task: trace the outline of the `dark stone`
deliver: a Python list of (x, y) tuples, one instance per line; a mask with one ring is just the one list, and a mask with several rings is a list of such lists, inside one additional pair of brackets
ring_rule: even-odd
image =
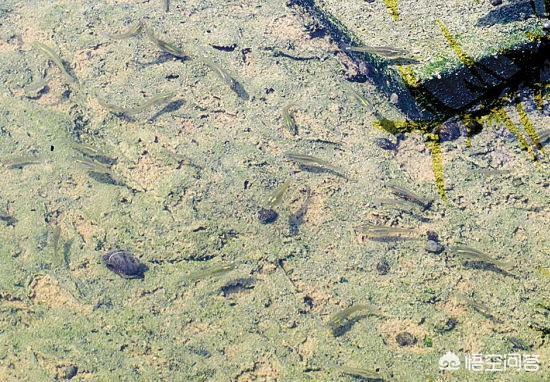
[(255, 285), (255, 280), (252, 278), (243, 278), (235, 280), (228, 283), (221, 288), (221, 296), (228, 297), (235, 294), (248, 290), (253, 289)]
[(147, 269), (145, 265), (141, 264), (129, 251), (121, 250), (113, 250), (104, 255), (102, 259), (107, 268), (113, 272), (124, 278), (131, 279), (144, 277), (144, 273)]
[(436, 254), (440, 254), (443, 250), (444, 249), (442, 245), (436, 241), (432, 240), (428, 240), (425, 247), (426, 251), (432, 253)]
[(408, 346), (412, 346), (416, 344), (417, 342), (417, 338), (412, 335), (411, 333), (407, 332), (401, 332), (396, 336), (396, 340), (399, 346), (403, 347)]
[(497, 6), (502, 4), (502, 0), (490, 0), (490, 2), (493, 6)]
[(458, 322), (457, 320), (453, 318), (449, 318), (443, 326), (436, 329), (437, 332), (440, 333), (446, 333), (451, 331), (457, 326)]
[(461, 128), (458, 122), (454, 121), (446, 121), (441, 127), (439, 132), (439, 136), (440, 142), (454, 141), (462, 136)]
[(67, 367), (65, 371), (64, 379), (68, 379), (67, 380), (74, 378), (77, 375), (78, 369), (76, 366), (72, 365), (72, 366)]
[(388, 274), (390, 269), (390, 265), (385, 258), (382, 258), (378, 263), (376, 266), (377, 271), (379, 275), (384, 275)]
[(394, 151), (397, 150), (397, 143), (393, 143), (393, 142), (386, 138), (377, 138), (373, 141), (378, 147), (384, 150), (390, 151)]
[(271, 209), (267, 209), (263, 208), (259, 210), (258, 215), (258, 220), (259, 220), (261, 224), (270, 224), (276, 221), (278, 217), (278, 216), (277, 212)]
[(17, 219), (9, 215), (1, 214), (0, 215), (0, 222), (2, 222), (6, 224), (6, 226), (15, 226), (17, 222)]

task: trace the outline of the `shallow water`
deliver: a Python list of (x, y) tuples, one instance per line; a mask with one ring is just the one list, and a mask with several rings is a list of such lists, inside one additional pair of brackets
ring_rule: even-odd
[[(167, 13), (164, 1), (3, 1), (0, 5), (0, 263), (0, 381), (345, 381), (382, 379), (389, 381), (541, 381), (548, 376), (549, 285), (548, 104), (549, 63), (536, 67), (537, 75), (504, 87), (499, 97), (487, 97), (441, 121), (410, 121), (356, 60), (346, 54), (318, 18), (293, 1), (171, 1)], [(383, 30), (396, 22), (381, 1), (368, 8), (371, 22)], [(483, 372), (467, 367), (467, 358), (482, 353), (481, 368), (500, 362), (501, 371)], [(456, 15), (438, 15), (460, 37)], [(35, 48), (38, 41), (60, 58), (62, 70), (45, 51)], [(398, 139), (380, 128), (386, 120), (399, 130)], [(517, 22), (540, 24), (542, 16), (532, 14)], [(480, 131), (467, 130), (467, 117), (474, 115)], [(457, 361), (447, 352), (457, 355), (461, 365), (454, 371), (441, 362)], [(451, 250), (456, 248), (469, 248), (467, 261)], [(120, 260), (105, 256), (112, 251), (126, 251)], [(406, 18), (409, 1), (397, 2)], [(511, 363), (514, 353), (521, 353), (518, 368)], [(490, 34), (491, 25), (475, 25)], [(472, 7), (486, 7), (480, 2), (471, 0)]]

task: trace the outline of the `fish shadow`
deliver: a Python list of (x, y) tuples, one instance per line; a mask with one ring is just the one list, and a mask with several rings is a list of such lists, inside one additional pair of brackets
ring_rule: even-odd
[(151, 66), (155, 65), (159, 65), (173, 60), (183, 62), (189, 61), (191, 59), (188, 57), (177, 57), (172, 55), (168, 53), (161, 53), (155, 60), (151, 61), (141, 62), (143, 61), (136, 61), (137, 63), (143, 67)]
[(331, 331), (334, 337), (339, 337), (344, 335), (350, 331), (357, 322), (368, 317), (368, 315), (364, 314), (355, 317), (351, 319), (347, 319), (346, 322), (341, 325), (337, 326), (331, 328)]
[(469, 269), (478, 270), (488, 271), (500, 274), (506, 276), (512, 277), (517, 279), (519, 277), (515, 275), (504, 270), (493, 264), (483, 261), (465, 261), (463, 264), (464, 267)]
[(160, 116), (164, 114), (173, 112), (178, 110), (184, 105), (184, 101), (182, 100), (176, 100), (169, 103), (156, 113), (150, 118), (149, 118), (148, 122), (156, 122)]
[(303, 203), (300, 207), (297, 212), (289, 216), (288, 220), (289, 226), (289, 236), (295, 236), (299, 234), (300, 228), (304, 221), (304, 218), (308, 210), (309, 206), (310, 198), (311, 197), (309, 189), (307, 195)]

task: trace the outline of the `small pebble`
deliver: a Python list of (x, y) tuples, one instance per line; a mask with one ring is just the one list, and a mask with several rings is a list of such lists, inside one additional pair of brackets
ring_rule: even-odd
[(396, 93), (392, 93), (390, 97), (390, 102), (393, 104), (397, 104), (399, 102), (399, 98), (397, 94)]
[(384, 258), (380, 260), (376, 266), (377, 271), (379, 275), (384, 275), (388, 274), (390, 269), (390, 265), (385, 258)]
[(130, 279), (139, 278), (143, 278), (146, 267), (137, 260), (129, 251), (123, 250), (113, 250), (104, 255), (102, 259), (107, 268), (113, 272), (124, 278)]
[(502, 4), (502, 0), (490, 0), (490, 2), (493, 6), (497, 6)]
[(548, 30), (550, 30), (550, 21), (546, 21), (543, 25), (543, 29)]
[(276, 221), (278, 217), (278, 216), (277, 212), (271, 209), (265, 209), (263, 208), (259, 210), (258, 215), (258, 220), (259, 220), (261, 224), (270, 224)]
[(399, 346), (403, 347), (408, 346), (412, 346), (416, 344), (417, 342), (417, 338), (412, 335), (411, 333), (407, 332), (401, 332), (396, 336), (396, 340)]

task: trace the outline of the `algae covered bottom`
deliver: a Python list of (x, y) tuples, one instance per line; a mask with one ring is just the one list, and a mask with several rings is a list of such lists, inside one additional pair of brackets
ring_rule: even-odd
[[(394, 29), (416, 41), (433, 39), (450, 64), (460, 65), (439, 24), (476, 60), (467, 24), (456, 21), (455, 3), (431, 16), (441, 22), (407, 29), (419, 1), (384, 1), (314, 2), (316, 9), (331, 6), (332, 19), (293, 1), (8, 1), (0, 2), (0, 285), (0, 381), (100, 380), (149, 381), (440, 381), (465, 380), (494, 381), (542, 381), (548, 374), (549, 254), (548, 157), (548, 61), (536, 62), (536, 81), (512, 82), (509, 90), (437, 120), (411, 119), (377, 79), (382, 72), (361, 73), (362, 64), (349, 47), (367, 46), (380, 54), (387, 45), (410, 52), (410, 47), (384, 40), (383, 31)], [(541, 2), (532, 2), (504, 1), (500, 9), (484, 1), (468, 0), (459, 5), (492, 23), (476, 27), (483, 36), (501, 28), (534, 26), (538, 43), (543, 44)], [(464, 358), (476, 354), (506, 356), (521, 353), (523, 366), (490, 373), (467, 370)], [(377, 40), (342, 40), (328, 28), (336, 22), (349, 25), (360, 14), (369, 19)], [(521, 19), (491, 24), (512, 7), (528, 7)], [(441, 370), (441, 361), (456, 361), (452, 353), (463, 363), (458, 370)], [(424, 48), (412, 58), (424, 61)]]

